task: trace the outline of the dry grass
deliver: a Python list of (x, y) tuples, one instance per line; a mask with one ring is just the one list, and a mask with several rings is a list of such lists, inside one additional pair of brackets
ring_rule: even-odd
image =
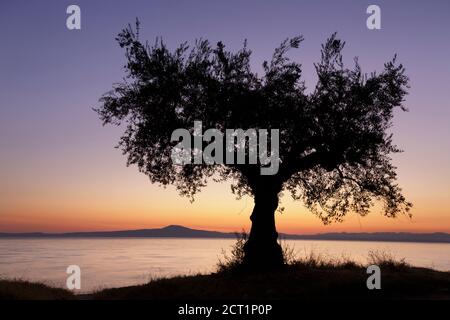
[(395, 257), (392, 253), (385, 251), (380, 251), (376, 250), (374, 251), (369, 251), (368, 258), (368, 265), (377, 265), (381, 268), (385, 269), (398, 270), (405, 270), (412, 267), (406, 262), (404, 258), (399, 259)]

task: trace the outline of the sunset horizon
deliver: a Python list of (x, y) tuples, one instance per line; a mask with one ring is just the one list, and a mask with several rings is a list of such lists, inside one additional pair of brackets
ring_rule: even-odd
[[(145, 230), (162, 229), (170, 227), (180, 227), (188, 229), (206, 231), (236, 234), (243, 232), (249, 232), (249, 228), (239, 228), (241, 229), (230, 227), (231, 228), (217, 227), (206, 227), (193, 225), (174, 223), (168, 223), (170, 224), (158, 225), (150, 225), (143, 227), (141, 224), (135, 227), (131, 226), (128, 228), (117, 229), (119, 228), (91, 229), (70, 229), (64, 230), (58, 229), (56, 230), (50, 229), (46, 231), (41, 229), (37, 230), (32, 229), (28, 230), (10, 231), (0, 231), (0, 233), (9, 234), (31, 234), (35, 233), (54, 234), (79, 233), (99, 232), (132, 231)], [(428, 230), (416, 230), (408, 228), (404, 230), (398, 229), (365, 229), (361, 228), (357, 229), (335, 229), (337, 228), (329, 229), (316, 229), (309, 229), (312, 231), (306, 232), (297, 232), (294, 230), (286, 232), (283, 229), (277, 228), (280, 234), (299, 235), (316, 235), (332, 233), (352, 233), (356, 234), (361, 233), (390, 233), (423, 234), (428, 234), (439, 233), (450, 234), (450, 232), (444, 230), (442, 231), (435, 231), (434, 229)]]
[[(240, 316), (286, 319), (297, 313), (301, 301), (312, 312), (344, 310), (344, 317), (354, 314), (340, 304), (349, 301), (373, 311), (381, 300), (450, 300), (450, 42), (445, 40), (450, 29), (450, 1), (327, 0), (307, 1), (128, 0), (26, 1), (1, 0), (0, 26), (3, 31), (0, 63), (0, 300), (139, 300), (147, 313), (157, 310), (167, 318), (197, 319)], [(281, 311), (289, 311), (290, 316), (279, 317)], [(330, 301), (337, 306), (323, 308)], [(318, 301), (317, 310), (309, 301)], [(79, 310), (69, 302), (69, 309)]]
[[(88, 19), (84, 29), (71, 32), (54, 26), (59, 24), (59, 7), (64, 11), (63, 5), (44, 4), (39, 14), (24, 10), (24, 4), (11, 5), (8, 28), (16, 31), (7, 35), (7, 42), (18, 47), (33, 72), (25, 79), (26, 69), (3, 63), (2, 85), (7, 94), (2, 96), (1, 123), (2, 165), (0, 169), (1, 182), (0, 232), (106, 230), (155, 227), (175, 223), (201, 228), (232, 231), (249, 229), (253, 200), (249, 197), (237, 201), (230, 191), (229, 182), (221, 184), (211, 183), (200, 193), (192, 204), (172, 187), (162, 188), (152, 184), (134, 166), (126, 167), (124, 158), (119, 150), (114, 149), (123, 128), (102, 127), (92, 108), (98, 108), (98, 99), (110, 89), (110, 84), (122, 78), (123, 52), (113, 39), (121, 29), (135, 20), (136, 12), (147, 12), (141, 15), (141, 37), (151, 40), (161, 35), (172, 48), (184, 40), (191, 44), (200, 37), (220, 40), (232, 48), (239, 47), (246, 38), (252, 51), (252, 67), (260, 73), (262, 60), (270, 58), (274, 46), (293, 33), (303, 34), (305, 38), (299, 49), (290, 53), (291, 58), (302, 63), (307, 90), (314, 88), (313, 65), (317, 61), (321, 43), (335, 31), (347, 42), (344, 52), (344, 63), (351, 67), (353, 57), (358, 56), (365, 72), (380, 71), (383, 63), (397, 54), (411, 80), (411, 89), (404, 104), (410, 112), (396, 112), (392, 129), (394, 142), (405, 152), (393, 155), (393, 163), (397, 167), (398, 181), (405, 195), (413, 204), (411, 220), (401, 216), (395, 219), (383, 218), (376, 207), (366, 218), (350, 213), (343, 222), (325, 226), (298, 201), (294, 202), (287, 193), (282, 199), (284, 214), (277, 214), (277, 227), (282, 232), (309, 233), (335, 231), (365, 231), (450, 232), (450, 185), (450, 151), (444, 138), (450, 135), (448, 123), (448, 90), (439, 90), (450, 81), (448, 69), (439, 65), (445, 60), (446, 44), (432, 34), (448, 22), (436, 18), (428, 24), (409, 23), (420, 14), (443, 14), (433, 6), (425, 8), (418, 4), (410, 4), (410, 10), (405, 13), (400, 4), (385, 3), (384, 28), (375, 32), (369, 30), (357, 19), (344, 19), (366, 9), (363, 3), (356, 5), (346, 2), (342, 6), (326, 3), (331, 13), (325, 21), (310, 18), (321, 12), (320, 5), (305, 4), (300, 11), (281, 9), (277, 16), (288, 15), (297, 21), (294, 29), (290, 19), (279, 20), (274, 29), (264, 25), (263, 15), (252, 22), (260, 29), (230, 27), (225, 31), (208, 19), (188, 32), (181, 25), (201, 14), (185, 6), (178, 28), (160, 19), (161, 15), (150, 9), (155, 5), (135, 3), (118, 19), (125, 6), (118, 4), (107, 18)], [(416, 63), (421, 56), (415, 47), (415, 41), (397, 37), (408, 29), (429, 46), (434, 56), (425, 63)], [(28, 42), (34, 43), (39, 38), (44, 51), (31, 54), (22, 46)], [(102, 6), (82, 1), (86, 11), (94, 15)], [(32, 29), (19, 27), (22, 21), (42, 26)], [(20, 88), (28, 90), (29, 95), (19, 97), (18, 81), (22, 81)], [(159, 3), (159, 12), (170, 12), (170, 6)], [(205, 16), (212, 14), (213, 7), (206, 6), (201, 9)], [(241, 24), (246, 20), (241, 16), (229, 13), (233, 17)], [(241, 9), (250, 14), (252, 7), (249, 3)], [(5, 58), (13, 59), (13, 52), (5, 52)], [(271, 11), (269, 7), (262, 7), (263, 12)], [(97, 55), (104, 57), (101, 62), (96, 60)], [(306, 8), (315, 14), (305, 14)], [(77, 62), (79, 67), (70, 67)]]

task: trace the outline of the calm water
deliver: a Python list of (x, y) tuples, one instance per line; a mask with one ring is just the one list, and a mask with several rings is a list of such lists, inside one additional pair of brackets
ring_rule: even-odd
[[(156, 277), (186, 274), (205, 273), (213, 270), (223, 250), (228, 251), (235, 239), (193, 239), (155, 238), (99, 239), (0, 239), (0, 277), (9, 278), (17, 278), (40, 281), (53, 285), (64, 287), (67, 275), (66, 268), (70, 265), (80, 265), (82, 275), (81, 280), (82, 291), (86, 292), (101, 288), (139, 284)], [(286, 242), (300, 255), (313, 251), (329, 257), (349, 257), (356, 261), (366, 263), (369, 250), (382, 250), (390, 253), (399, 258), (405, 258), (407, 262), (417, 266), (431, 267), (440, 270), (450, 271), (450, 244), (406, 243), (380, 242), (291, 240)]]

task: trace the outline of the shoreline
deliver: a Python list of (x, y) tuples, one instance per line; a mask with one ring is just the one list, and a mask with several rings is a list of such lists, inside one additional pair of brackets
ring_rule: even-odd
[[(162, 236), (158, 237), (138, 236), (69, 236), (48, 235), (50, 236), (0, 236), (0, 240), (37, 240), (41, 239), (45, 240), (58, 239), (80, 240), (85, 239), (183, 239), (192, 240), (196, 239), (203, 240), (235, 240), (237, 236), (221, 237), (182, 237)], [(279, 240), (284, 241), (325, 241), (348, 242), (369, 242), (392, 243), (406, 243), (429, 244), (450, 244), (450, 241), (430, 241), (408, 240), (384, 239), (356, 239), (320, 238), (305, 236), (305, 238), (280, 237)]]
[(351, 300), (380, 299), (389, 300), (405, 299), (450, 300), (450, 271), (438, 271), (433, 269), (410, 266), (405, 264), (388, 262), (380, 266), (382, 278), (380, 290), (369, 290), (366, 286), (368, 275), (365, 267), (348, 261), (337, 264), (318, 263), (311, 265), (307, 262), (295, 263), (273, 272), (258, 272), (246, 273), (229, 271), (155, 279), (139, 285), (112, 288), (77, 294), (71, 291), (42, 284), (21, 280), (0, 279), (0, 300), (154, 300), (158, 301), (211, 300), (259, 300), (263, 301), (278, 300), (315, 300), (328, 299)]

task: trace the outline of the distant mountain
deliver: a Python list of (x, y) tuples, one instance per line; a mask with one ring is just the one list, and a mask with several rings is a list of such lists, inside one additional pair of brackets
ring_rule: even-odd
[[(99, 238), (133, 238), (131, 237), (143, 238), (236, 238), (236, 233), (226, 233), (214, 231), (199, 230), (193, 229), (178, 225), (170, 225), (162, 228), (134, 230), (89, 232), (53, 233), (43, 233), (39, 232), (27, 233), (0, 233), (0, 238), (88, 238), (92, 237)], [(344, 233), (329, 233), (305, 235), (287, 234), (280, 234), (280, 238), (285, 239), (322, 240), (345, 241), (378, 241), (401, 242), (417, 242), (440, 243), (450, 243), (450, 233), (403, 233), (388, 232), (366, 233)]]
[(193, 229), (178, 225), (170, 225), (162, 228), (152, 229), (129, 230), (117, 231), (78, 232), (62, 233), (0, 233), (0, 238), (11, 237), (28, 237), (32, 238), (39, 237), (67, 237), (71, 238), (92, 237), (115, 237), (113, 238), (122, 237), (147, 237), (151, 238), (158, 237), (191, 238), (231, 238), (235, 237), (235, 233), (225, 233), (212, 231), (198, 230)]
[(281, 235), (288, 239), (322, 240), (354, 241), (377, 241), (400, 242), (421, 242), (450, 243), (450, 233), (427, 233), (387, 232), (365, 233), (349, 233), (343, 232), (341, 233), (328, 233), (308, 235)]

